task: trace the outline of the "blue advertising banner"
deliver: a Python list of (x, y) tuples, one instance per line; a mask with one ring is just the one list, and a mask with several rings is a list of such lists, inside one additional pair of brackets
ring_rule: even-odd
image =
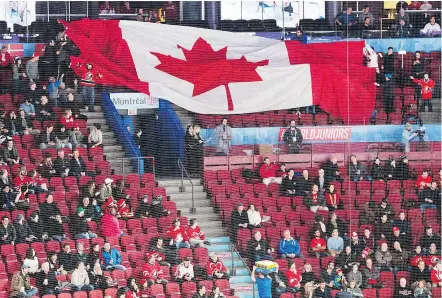
[[(402, 132), (405, 126), (401, 125), (368, 125), (364, 126), (304, 126), (297, 127), (300, 129), (304, 139), (303, 143), (336, 143), (351, 142), (355, 143), (360, 142), (401, 142)], [(281, 136), (286, 128), (274, 127), (258, 127), (254, 128), (232, 128), (232, 141), (231, 145), (277, 144), (281, 142)], [(441, 125), (425, 125), (425, 141), (441, 141)], [(201, 135), (204, 140), (208, 140), (204, 146), (216, 146), (216, 140), (215, 129), (203, 129)], [(419, 129), (418, 125), (413, 125), (412, 131)], [(417, 137), (412, 141), (418, 141)]]

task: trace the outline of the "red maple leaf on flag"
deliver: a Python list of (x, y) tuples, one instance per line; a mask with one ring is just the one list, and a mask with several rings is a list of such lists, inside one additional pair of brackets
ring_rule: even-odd
[(178, 45), (182, 50), (185, 56), (186, 60), (176, 58), (156, 52), (151, 52), (160, 60), (160, 64), (155, 67), (157, 69), (181, 79), (194, 84), (193, 97), (209, 91), (220, 86), (225, 86), (227, 96), (228, 110), (231, 111), (234, 107), (228, 84), (230, 83), (263, 81), (256, 71), (256, 67), (267, 65), (269, 60), (264, 60), (257, 62), (250, 62), (243, 56), (239, 59), (227, 59), (227, 46), (215, 52), (210, 44), (201, 37), (194, 44), (192, 49), (188, 50)]

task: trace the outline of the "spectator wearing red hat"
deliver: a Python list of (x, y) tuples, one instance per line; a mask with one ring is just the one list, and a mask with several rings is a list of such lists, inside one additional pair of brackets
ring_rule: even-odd
[(109, 212), (105, 213), (104, 215), (101, 219), (101, 228), (103, 236), (108, 237), (119, 237), (123, 235), (123, 231), (120, 228), (118, 219), (116, 217), (116, 213), (117, 213), (115, 208), (109, 208)]
[(175, 245), (177, 249), (182, 248), (190, 248), (189, 238), (187, 233), (185, 229), (179, 225), (181, 225), (179, 218), (175, 218), (172, 223), (172, 226), (167, 229), (166, 236), (171, 239), (170, 240), (170, 246)]
[(118, 212), (117, 213), (117, 217), (119, 218), (126, 219), (133, 218), (134, 215), (130, 208), (126, 203), (125, 199), (119, 199), (117, 203)]
[(408, 250), (409, 246), (409, 241), (408, 237), (401, 233), (400, 229), (396, 226), (394, 226), (392, 231), (393, 231), (389, 242), (391, 246), (395, 243), (393, 242), (399, 242), (400, 245), (403, 249)]
[(416, 182), (416, 186), (418, 189), (420, 191), (430, 187), (431, 186), (432, 178), (428, 173), (428, 170), (424, 170), (421, 175), (417, 178)]
[(338, 289), (342, 290), (341, 289), (345, 290), (348, 285), (346, 278), (341, 268), (337, 268), (336, 270), (336, 274), (334, 280), (334, 288)]
[(310, 253), (318, 258), (324, 257), (328, 255), (327, 252), (327, 244), (325, 239), (321, 237), (321, 232), (317, 229), (314, 233), (315, 237), (311, 240), (310, 245)]
[(192, 218), (189, 223), (189, 227), (188, 227), (186, 232), (189, 238), (189, 242), (191, 247), (196, 247), (196, 246), (200, 247), (204, 247), (204, 245), (210, 245), (210, 242), (205, 239), (205, 235), (204, 234), (201, 230), (196, 219)]
[(431, 271), (431, 278), (432, 286), (435, 287), (442, 287), (442, 263), (439, 259), (436, 264)]
[(117, 205), (116, 205), (114, 200), (113, 197), (108, 197), (101, 206), (101, 208), (103, 211), (108, 213), (109, 209), (112, 208), (117, 208)]
[(164, 274), (159, 263), (157, 262), (155, 257), (155, 253), (148, 253), (146, 257), (147, 259), (147, 263), (145, 263), (142, 267), (142, 271), (143, 277), (140, 283), (141, 284), (146, 288), (150, 287), (152, 285), (157, 284), (161, 284), (165, 285), (169, 282), (164, 278)]
[(271, 183), (276, 183), (281, 184), (282, 182), (282, 178), (277, 176), (277, 171), (279, 171), (279, 167), (274, 163), (272, 165), (269, 157), (265, 157), (264, 159), (264, 163), (260, 168), (259, 173), (260, 171), (260, 176), (263, 180), (263, 183), (267, 186)]
[(229, 279), (230, 277), (227, 269), (223, 263), (218, 257), (215, 253), (211, 253), (209, 262), (208, 263), (206, 267), (206, 271), (208, 276), (208, 279)]

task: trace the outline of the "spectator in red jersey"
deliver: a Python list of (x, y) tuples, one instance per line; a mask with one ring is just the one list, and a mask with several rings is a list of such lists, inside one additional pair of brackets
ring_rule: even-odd
[(326, 193), (325, 191), (325, 197), (327, 206), (330, 211), (336, 210), (336, 209), (340, 208), (340, 200), (339, 195), (335, 190), (335, 186), (332, 184), (330, 184)]
[(26, 185), (30, 182), (28, 177), (27, 176), (26, 167), (22, 166), (19, 170), (18, 174), (17, 175), (14, 180), (14, 187), (18, 189), (19, 188), (24, 185)]
[(177, 249), (182, 248), (190, 248), (189, 237), (186, 231), (181, 225), (180, 220), (181, 219), (177, 218), (172, 221), (172, 226), (167, 229), (166, 236), (171, 239), (170, 240), (170, 246), (175, 245)]
[(430, 187), (431, 186), (432, 178), (428, 173), (428, 170), (423, 170), (423, 171), (422, 175), (418, 177), (416, 183), (416, 187), (419, 189), (417, 190), (422, 190)]
[(321, 234), (320, 230), (316, 230), (314, 234), (315, 238), (312, 239), (310, 243), (310, 253), (318, 258), (328, 256), (327, 251), (327, 244), (325, 239), (321, 238)]
[(223, 263), (218, 257), (215, 252), (211, 253), (209, 262), (208, 263), (206, 267), (206, 271), (208, 276), (208, 279), (212, 280), (213, 279), (229, 279), (230, 277), (227, 269)]
[(60, 119), (59, 121), (61, 125), (62, 125), (68, 130), (74, 130), (75, 126), (75, 122), (73, 117), (72, 115), (72, 111), (69, 109), (65, 109), (64, 113)]
[(147, 263), (145, 263), (142, 267), (142, 271), (143, 277), (140, 283), (146, 288), (150, 287), (152, 285), (157, 284), (161, 284), (165, 285), (169, 282), (164, 278), (164, 274), (159, 263), (156, 261), (155, 257), (155, 253), (149, 254), (151, 253), (148, 253), (146, 259), (147, 259)]
[(123, 235), (123, 231), (120, 228), (118, 219), (116, 217), (116, 213), (117, 213), (115, 208), (110, 208), (108, 212), (101, 218), (101, 228), (103, 236), (108, 237), (112, 237), (114, 236), (119, 237)]
[(12, 66), (14, 63), (14, 61), (12, 57), (8, 52), (8, 46), (6, 45), (2, 45), (0, 52), (0, 93), (4, 94), (7, 90), (11, 88), (12, 78), (13, 78), (12, 71)]
[(442, 263), (439, 259), (439, 261), (437, 261), (436, 266), (434, 266), (431, 272), (431, 278), (432, 286), (435, 287), (442, 287)]
[(301, 290), (302, 272), (297, 270), (296, 267), (296, 263), (292, 263), (289, 269), (284, 272), (284, 275), (286, 279), (285, 283), (286, 285), (285, 292), (295, 293), (300, 291)]
[(204, 247), (204, 245), (210, 245), (210, 242), (205, 239), (205, 236), (198, 225), (197, 219), (193, 218), (191, 220), (190, 218), (189, 226), (187, 230), (187, 234), (189, 238), (189, 242), (191, 247), (196, 247), (196, 246), (200, 247)]
[(173, 3), (172, 1), (167, 1), (167, 3), (162, 7), (162, 11), (167, 24), (176, 24), (177, 22), (177, 11), (176, 7)]
[(278, 176), (276, 172), (280, 169), (279, 168), (274, 162), (272, 165), (269, 157), (265, 157), (264, 159), (264, 163), (260, 168), (259, 173), (260, 171), (260, 176), (263, 180), (263, 183), (267, 186), (271, 183), (276, 183), (281, 184), (282, 182), (282, 178)]
[(283, 163), (281, 163), (280, 166), (279, 170), (277, 172), (277, 176), (283, 178), (287, 177), (288, 173), (286, 165)]
[(413, 267), (418, 267), (419, 262), (421, 261), (425, 261), (426, 259), (425, 253), (422, 250), (420, 245), (417, 245), (413, 253), (411, 254), (410, 265)]
[(83, 101), (88, 103), (88, 109), (90, 113), (95, 111), (94, 107), (95, 95), (95, 79), (103, 78), (100, 73), (96, 73), (93, 69), (93, 65), (87, 62), (83, 68), (81, 64), (77, 66), (77, 71), (82, 72), (80, 84), (82, 88)]
[(431, 79), (429, 77), (428, 73), (424, 73), (424, 77), (423, 79), (419, 79), (415, 78), (412, 76), (410, 76), (410, 79), (415, 83), (421, 87), (421, 92), (422, 102), (420, 106), (420, 110), (421, 112), (425, 112), (425, 106), (428, 106), (428, 111), (432, 113), (432, 105), (431, 101), (433, 96), (433, 89), (435, 86), (435, 82)]
[(440, 251), (438, 251), (435, 243), (432, 243), (429, 248), (427, 252), (426, 261), (426, 263), (429, 267), (431, 269), (435, 266), (436, 266), (438, 260), (440, 260), (441, 256), (441, 255)]

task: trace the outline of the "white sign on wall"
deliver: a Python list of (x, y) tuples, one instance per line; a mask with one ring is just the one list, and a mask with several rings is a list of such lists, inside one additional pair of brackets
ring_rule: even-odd
[(117, 110), (118, 109), (126, 109), (131, 111), (141, 109), (155, 109), (159, 108), (159, 99), (155, 97), (141, 93), (110, 93), (110, 98)]
[(0, 20), (3, 20), (7, 22), (7, 26), (13, 31), (13, 25), (18, 24), (22, 26), (29, 26), (32, 22), (36, 20), (36, 13), (35, 9), (36, 5), (36, 1), (0, 1)]

